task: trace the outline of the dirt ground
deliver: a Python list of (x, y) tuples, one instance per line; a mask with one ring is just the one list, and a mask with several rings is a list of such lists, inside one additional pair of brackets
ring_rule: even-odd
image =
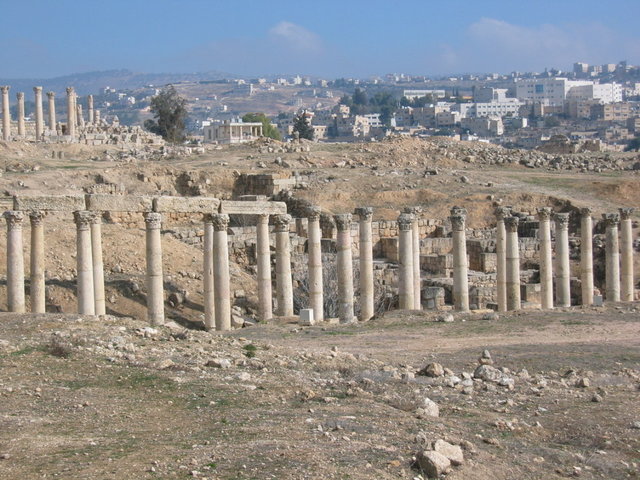
[[(70, 216), (51, 215), (45, 220), (47, 297), (57, 312), (43, 316), (0, 313), (0, 478), (62, 478), (357, 479), (427, 478), (413, 463), (415, 455), (439, 439), (463, 447), (464, 463), (451, 469), (448, 479), (637, 478), (640, 474), (640, 314), (636, 303), (501, 315), (499, 320), (483, 320), (483, 313), (456, 316), (454, 323), (435, 322), (436, 313), (392, 311), (380, 318), (354, 326), (323, 325), (307, 328), (276, 322), (219, 335), (180, 326), (196, 326), (202, 318), (202, 251), (171, 236), (171, 228), (198, 225), (195, 219), (183, 225), (165, 221), (162, 238), (166, 293), (189, 291), (188, 301), (176, 308), (166, 305), (169, 327), (145, 331), (144, 233), (140, 225), (103, 224), (108, 317), (97, 319), (75, 316), (75, 227)], [(136, 152), (110, 147), (0, 143), (1, 203), (7, 209), (13, 194), (81, 194), (110, 184), (129, 194), (189, 194), (195, 181), (205, 194), (229, 199), (239, 173), (299, 172), (311, 178), (306, 188), (294, 191), (294, 196), (318, 204), (328, 213), (343, 213), (365, 205), (374, 206), (374, 219), (393, 219), (404, 206), (422, 205), (427, 218), (444, 219), (454, 204), (468, 209), (468, 225), (475, 228), (494, 225), (493, 209), (500, 204), (531, 212), (543, 204), (559, 208), (593, 206), (595, 218), (618, 207), (640, 205), (640, 177), (635, 170), (611, 170), (600, 173), (525, 167), (519, 163), (485, 164), (469, 160), (470, 145), (405, 139), (375, 144), (309, 144), (309, 152), (264, 153), (264, 144), (207, 148), (205, 154), (138, 159)], [(255, 298), (255, 277), (249, 267), (231, 262), (232, 286)], [(489, 350), (501, 381), (483, 380), (473, 376), (483, 349)], [(435, 379), (415, 374), (433, 361), (441, 364), (446, 372)], [(427, 417), (422, 410), (426, 396), (440, 405), (440, 417)], [(0, 311), (6, 307), (6, 279), (0, 273)], [(24, 229), (26, 271), (29, 275), (28, 219)], [(6, 238), (0, 234), (0, 265), (5, 265)], [(630, 166), (638, 157), (621, 153), (620, 162)], [(481, 147), (490, 153), (503, 151), (490, 145)]]
[[(352, 326), (327, 325), (301, 328), (290, 324), (255, 326), (223, 335), (174, 327), (144, 331), (145, 322), (122, 318), (84, 319), (74, 315), (42, 316), (0, 315), (0, 463), (4, 478), (120, 479), (125, 478), (294, 479), (425, 478), (412, 464), (416, 453), (438, 438), (463, 446), (464, 463), (450, 472), (448, 479), (637, 478), (640, 458), (640, 368), (640, 316), (634, 303), (611, 307), (504, 315), (498, 320), (483, 320), (481, 315), (458, 315), (453, 323), (436, 323), (432, 313), (391, 312), (383, 318)], [(514, 379), (514, 389), (475, 379), (471, 391), (447, 385), (447, 378), (474, 372), (482, 350), (489, 349), (494, 362)], [(452, 371), (439, 379), (412, 375), (433, 361)], [(417, 411), (426, 396), (440, 405), (440, 417), (425, 417)], [(587, 387), (576, 386), (583, 377), (590, 381)]]

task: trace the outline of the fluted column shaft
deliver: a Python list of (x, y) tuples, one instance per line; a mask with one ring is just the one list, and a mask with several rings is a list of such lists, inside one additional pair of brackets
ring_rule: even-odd
[(336, 222), (337, 230), (337, 239), (336, 243), (337, 253), (337, 269), (338, 291), (338, 314), (340, 323), (349, 323), (353, 322), (354, 316), (354, 296), (351, 233), (351, 222), (352, 218), (351, 214), (339, 214), (334, 217)]
[(144, 213), (146, 231), (146, 257), (147, 273), (146, 277), (147, 283), (147, 316), (151, 325), (163, 325), (165, 320), (164, 309), (163, 270), (162, 257), (161, 234), (161, 227), (162, 217), (160, 213), (152, 212)]
[(3, 118), (2, 127), (2, 137), (4, 141), (10, 140), (11, 134), (10, 130), (11, 126), (10, 108), (9, 99), (9, 86), (0, 86), (0, 90), (2, 94), (2, 112)]
[(366, 321), (373, 317), (375, 313), (374, 296), (373, 257), (372, 226), (372, 219), (373, 209), (369, 207), (356, 208), (355, 212), (359, 217), (359, 272), (360, 278), (360, 321)]
[(16, 95), (17, 100), (17, 104), (18, 136), (23, 137), (25, 136), (25, 113), (24, 96), (24, 92), (18, 92)]
[(259, 314), (261, 321), (268, 321), (273, 317), (272, 302), (272, 281), (271, 258), (269, 230), (269, 214), (263, 214), (258, 216), (257, 231), (257, 270)]
[(101, 234), (102, 216), (102, 212), (96, 212), (91, 218), (90, 228), (94, 285), (94, 306), (96, 315), (106, 315), (105, 289), (103, 255)]
[(506, 248), (506, 307), (508, 311), (520, 310), (521, 306), (520, 281), (520, 262), (519, 253), (518, 234), (517, 230), (519, 221), (518, 217), (505, 217), (506, 242), (505, 240)]
[(540, 254), (539, 265), (539, 271), (541, 290), (541, 309), (549, 309), (553, 308), (554, 299), (553, 292), (553, 274), (552, 251), (550, 224), (550, 219), (552, 212), (550, 208), (546, 207), (538, 208), (539, 228)]
[(616, 302), (620, 301), (620, 259), (619, 252), (618, 225), (620, 218), (618, 213), (611, 214), (603, 214), (606, 226), (605, 236), (606, 262), (606, 301)]
[(593, 234), (592, 212), (592, 208), (583, 208), (581, 211), (581, 258), (580, 262), (581, 280), (581, 287), (582, 305), (589, 305), (593, 304), (594, 296), (593, 257), (593, 245), (592, 232)]
[(88, 211), (74, 211), (74, 219), (77, 229), (76, 255), (77, 265), (77, 290), (78, 314), (95, 315), (94, 281), (93, 274), (92, 248), (90, 224), (93, 213)]
[(567, 307), (571, 305), (570, 282), (569, 240), (568, 235), (569, 213), (557, 213), (554, 217), (556, 228), (556, 262), (555, 266), (556, 272), (556, 305), (560, 307)]
[(44, 121), (42, 99), (42, 87), (38, 86), (33, 88), (35, 96), (35, 129), (36, 141), (41, 141), (44, 131)]
[(320, 225), (320, 209), (317, 207), (311, 207), (308, 213), (308, 268), (309, 298), (310, 306), (313, 311), (315, 321), (320, 321), (324, 320), (323, 272), (322, 262), (321, 239), (322, 237)]
[(203, 292), (204, 314), (204, 325), (206, 330), (210, 330), (215, 328), (215, 307), (214, 284), (214, 277), (213, 240), (214, 236), (213, 219), (213, 214), (203, 214), (204, 229), (203, 248)]
[(462, 214), (458, 213), (450, 216), (452, 227), (453, 259), (453, 301), (455, 309), (461, 311), (469, 311), (468, 268), (466, 245), (465, 224), (466, 217)]
[(634, 291), (633, 252), (633, 245), (632, 224), (631, 215), (635, 209), (632, 208), (619, 208), (621, 220), (620, 225), (620, 239), (621, 261), (621, 301), (634, 301)]
[(214, 231), (213, 244), (214, 268), (215, 322), (216, 330), (225, 331), (231, 329), (231, 301), (230, 278), (228, 244), (228, 235), (227, 231), (230, 217), (226, 214), (214, 214), (212, 218)]
[(73, 87), (66, 87), (67, 99), (67, 125), (66, 134), (74, 138), (76, 133), (75, 124), (75, 92)]
[(293, 316), (294, 312), (293, 307), (293, 292), (291, 268), (291, 260), (289, 230), (289, 225), (291, 221), (291, 216), (287, 214), (277, 215), (274, 218), (276, 242), (276, 285), (277, 291), (276, 295), (277, 299), (277, 314), (280, 316)]
[(412, 247), (413, 253), (413, 268), (414, 296), (414, 309), (419, 310), (422, 308), (421, 299), (421, 279), (420, 256), (420, 237), (419, 220), (422, 209), (421, 207), (416, 206), (412, 207), (406, 207), (403, 212), (413, 214), (415, 218), (412, 224), (412, 233), (413, 243)]
[(23, 251), (23, 246), (22, 225), (24, 217), (23, 213), (19, 211), (7, 211), (3, 214), (7, 223), (7, 297), (8, 311), (11, 312), (21, 313), (25, 312), (24, 264)]
[(496, 224), (496, 277), (497, 297), (498, 311), (503, 312), (507, 310), (506, 305), (506, 233), (504, 221), (504, 218), (510, 215), (509, 209), (505, 207), (498, 207), (495, 212), (497, 221)]
[(415, 217), (411, 214), (403, 213), (398, 218), (399, 246), (398, 244), (399, 264), (399, 305), (400, 309), (414, 309), (413, 259), (413, 241), (412, 224)]
[(31, 227), (30, 268), (30, 296), (31, 312), (36, 313), (46, 313), (45, 273), (44, 238), (44, 231), (43, 224), (44, 214), (39, 211), (33, 211), (29, 213)]
[(49, 128), (52, 132), (56, 132), (56, 123), (55, 100), (55, 93), (51, 91), (47, 92), (48, 102), (48, 124)]

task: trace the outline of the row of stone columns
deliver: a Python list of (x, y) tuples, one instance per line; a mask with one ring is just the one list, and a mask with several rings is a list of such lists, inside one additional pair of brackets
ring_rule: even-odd
[[(76, 126), (85, 124), (81, 105), (77, 104), (77, 96), (73, 87), (67, 87), (67, 129), (66, 134), (74, 137), (76, 133)], [(11, 140), (11, 118), (9, 100), (9, 86), (0, 86), (0, 91), (2, 95), (2, 139), (6, 141)], [(42, 99), (42, 87), (38, 86), (33, 88), (35, 101), (35, 139), (42, 140), (44, 133), (44, 117)], [(16, 96), (17, 102), (17, 129), (17, 135), (21, 137), (26, 136), (25, 119), (24, 92), (18, 92)], [(55, 92), (47, 92), (48, 102), (48, 126), (51, 131), (56, 131)], [(90, 124), (97, 123), (97, 116), (94, 107), (93, 95), (88, 95), (87, 100), (88, 115)]]

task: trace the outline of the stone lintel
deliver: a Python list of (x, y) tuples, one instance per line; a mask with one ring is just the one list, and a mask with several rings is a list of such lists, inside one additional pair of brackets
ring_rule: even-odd
[(165, 196), (161, 196), (153, 199), (153, 211), (163, 213), (218, 213), (220, 203), (219, 199), (211, 197), (187, 197)]
[(285, 202), (261, 201), (250, 202), (246, 201), (234, 201), (222, 200), (220, 203), (220, 213), (233, 214), (241, 214), (252, 215), (267, 214), (274, 215), (287, 213), (287, 208)]
[(153, 211), (153, 197), (149, 196), (119, 195), (101, 194), (90, 194), (85, 195), (86, 203), (86, 209), (90, 211), (132, 212), (139, 212), (144, 213)]
[(23, 211), (66, 211), (71, 212), (76, 211), (85, 210), (85, 199), (83, 195), (45, 195), (29, 196), (18, 195), (13, 197), (13, 209)]

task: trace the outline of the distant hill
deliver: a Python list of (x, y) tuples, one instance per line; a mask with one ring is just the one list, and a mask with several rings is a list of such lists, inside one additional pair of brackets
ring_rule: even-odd
[(186, 74), (162, 73), (148, 73), (134, 72), (123, 69), (73, 74), (49, 79), (12, 79), (0, 78), (0, 85), (11, 85), (11, 99), (15, 98), (15, 92), (25, 91), (27, 99), (32, 95), (33, 86), (43, 86), (44, 92), (53, 91), (60, 95), (64, 94), (66, 86), (74, 86), (79, 95), (96, 94), (102, 88), (106, 86), (118, 89), (133, 89), (143, 87), (147, 85), (156, 85), (161, 86), (171, 83), (216, 80), (228, 78), (243, 78), (236, 75), (216, 71)]

